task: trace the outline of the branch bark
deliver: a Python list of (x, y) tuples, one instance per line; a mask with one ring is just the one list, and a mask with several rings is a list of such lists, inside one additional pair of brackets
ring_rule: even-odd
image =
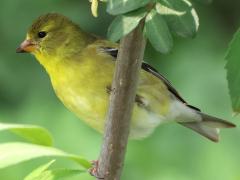
[(109, 109), (106, 122), (105, 129), (104, 139), (98, 165), (98, 177), (104, 177), (104, 180), (119, 180), (120, 178), (123, 166), (125, 154), (127, 146), (128, 138), (130, 127), (130, 122), (135, 99), (137, 86), (138, 82), (138, 78), (143, 57), (146, 43), (143, 33), (144, 21), (141, 21), (137, 27), (130, 33), (123, 38), (120, 43), (120, 47), (116, 63), (116, 67), (112, 87)]

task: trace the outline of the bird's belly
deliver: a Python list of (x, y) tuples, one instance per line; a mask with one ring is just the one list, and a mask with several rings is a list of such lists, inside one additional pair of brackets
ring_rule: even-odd
[(106, 114), (108, 103), (107, 97), (102, 97), (102, 95), (98, 93), (97, 92), (93, 93), (86, 91), (77, 91), (77, 92), (71, 88), (64, 88), (66, 89), (60, 91), (56, 91), (56, 93), (59, 98), (68, 109), (77, 115), (80, 119), (93, 128), (100, 132), (102, 132), (104, 127), (104, 122)]
[[(76, 114), (79, 118), (91, 127), (101, 133), (103, 132), (106, 117), (106, 113), (108, 108), (108, 96), (103, 96), (99, 94), (89, 95), (77, 93), (69, 89), (67, 91), (68, 95), (58, 95), (61, 100), (69, 110)], [(135, 104), (131, 121), (130, 134), (130, 139), (138, 139), (146, 137), (151, 134), (158, 125), (165, 120), (165, 116), (159, 115), (142, 108)]]
[[(83, 121), (91, 127), (101, 133), (103, 133), (106, 116), (107, 111), (109, 103), (109, 95), (104, 87), (84, 87), (78, 88), (73, 86), (69, 85), (62, 85), (59, 87), (55, 86), (55, 92), (59, 98), (68, 109), (74, 113)], [(165, 115), (160, 114), (161, 107), (167, 106), (164, 103), (158, 102), (159, 109), (159, 113), (150, 110), (146, 108), (142, 107), (135, 103), (132, 117), (131, 121), (130, 134), (130, 138), (137, 139), (146, 137), (151, 134), (158, 125), (165, 120)], [(157, 103), (151, 99), (149, 104)]]

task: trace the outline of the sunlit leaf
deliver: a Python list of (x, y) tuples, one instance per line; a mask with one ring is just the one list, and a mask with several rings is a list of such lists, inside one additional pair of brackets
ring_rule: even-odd
[(87, 169), (91, 167), (91, 163), (85, 159), (79, 156), (67, 153), (55, 148), (51, 147), (44, 146), (25, 143), (15, 142), (11, 142), (13, 143), (6, 143), (0, 144), (0, 169), (4, 168), (24, 162), (33, 159), (43, 157), (62, 157), (67, 158), (76, 162), (81, 165)]
[(3, 131), (9, 131), (17, 135), (22, 137), (27, 140), (35, 144), (50, 146), (52, 145), (53, 141), (51, 136), (49, 132), (44, 128), (38, 126), (28, 125), (14, 124), (0, 123), (0, 132)]
[(126, 13), (130, 11), (132, 11), (139, 8), (144, 6), (152, 0), (109, 0), (108, 3), (107, 8), (107, 12), (114, 15)]
[(226, 66), (227, 74), (228, 85), (232, 103), (232, 107), (234, 111), (239, 113), (240, 111), (240, 29), (235, 35), (229, 47), (226, 58), (227, 62)]
[(196, 34), (198, 30), (199, 24), (199, 20), (196, 12), (192, 5), (189, 1), (185, 0), (157, 0), (159, 1), (156, 5), (156, 9), (158, 13), (162, 15), (166, 20), (169, 27), (172, 32), (179, 36), (184, 37), (194, 37)]
[(108, 30), (108, 38), (113, 41), (117, 41), (122, 37), (126, 35), (132, 31), (139, 23), (142, 18), (144, 18), (147, 13), (145, 9), (141, 9), (122, 15), (116, 17), (110, 26)]
[(187, 13), (185, 12), (187, 11), (178, 11), (174, 9), (170, 8), (159, 3), (156, 3), (156, 9), (159, 14), (164, 15), (169, 15), (182, 16)]
[(173, 40), (166, 23), (162, 16), (157, 13), (154, 9), (147, 15), (146, 20), (146, 25), (145, 23), (146, 30), (146, 34), (149, 40), (155, 49), (162, 53), (167, 53), (172, 49), (173, 45)]
[(57, 169), (49, 170), (48, 168), (53, 164), (54, 160), (48, 163), (41, 166), (36, 169), (24, 178), (24, 180), (55, 180), (63, 178), (69, 178), (75, 175), (78, 175), (86, 171), (75, 169)]

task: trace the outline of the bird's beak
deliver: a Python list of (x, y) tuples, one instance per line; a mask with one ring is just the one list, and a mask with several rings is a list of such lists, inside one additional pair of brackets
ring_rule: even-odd
[(25, 39), (27, 40), (24, 40), (21, 44), (16, 50), (17, 53), (30, 53), (34, 51), (35, 49), (36, 51), (36, 44), (34, 44), (31, 40)]

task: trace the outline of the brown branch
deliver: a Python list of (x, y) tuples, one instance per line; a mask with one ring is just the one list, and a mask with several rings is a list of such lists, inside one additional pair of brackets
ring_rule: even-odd
[(104, 180), (119, 180), (121, 175), (128, 139), (129, 132), (130, 128), (130, 121), (134, 104), (135, 99), (139, 73), (144, 53), (146, 41), (143, 35), (143, 31), (144, 21), (141, 21), (139, 25), (129, 34), (127, 35), (121, 40), (120, 45), (119, 53), (117, 59), (115, 72), (112, 87), (109, 110), (106, 123), (105, 129), (104, 140), (101, 151), (97, 170), (99, 179), (104, 176)]

